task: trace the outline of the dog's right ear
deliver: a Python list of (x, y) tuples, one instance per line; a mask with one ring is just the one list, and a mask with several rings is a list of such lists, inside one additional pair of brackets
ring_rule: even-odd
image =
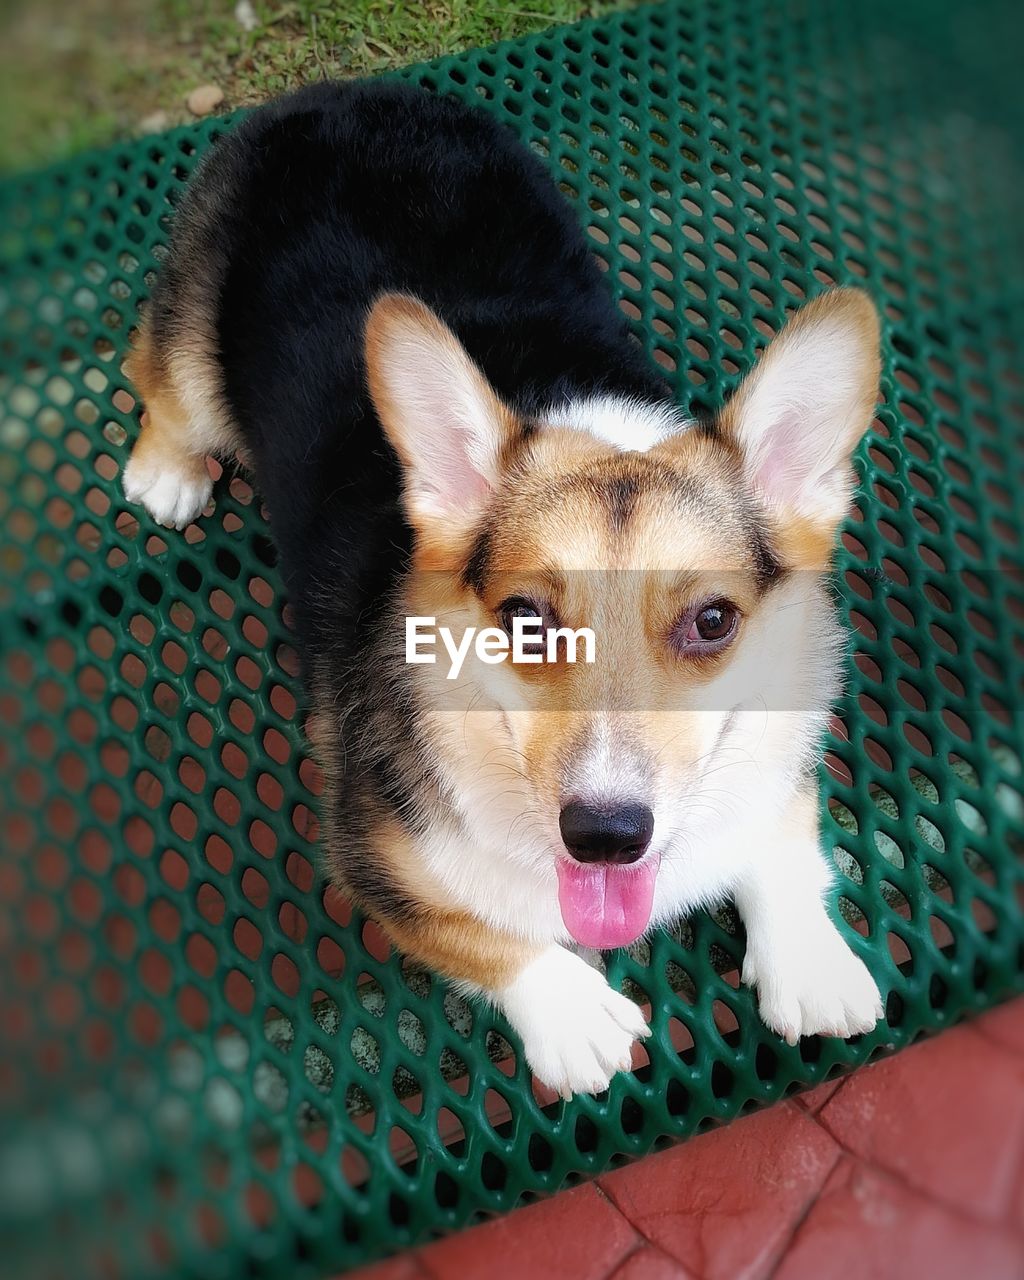
[(473, 528), (498, 484), (503, 457), (517, 434), (516, 421), (450, 329), (423, 302), (406, 295), (388, 294), (377, 300), (369, 314), (364, 341), (369, 389), (378, 417), (404, 469), (404, 504), (409, 522), (421, 538), (449, 540)]

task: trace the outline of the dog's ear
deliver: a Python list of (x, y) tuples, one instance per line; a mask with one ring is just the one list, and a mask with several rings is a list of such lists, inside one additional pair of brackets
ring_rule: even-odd
[(450, 329), (425, 304), (410, 296), (389, 293), (377, 300), (369, 314), (364, 341), (369, 389), (378, 417), (403, 467), (405, 511), (414, 529), (423, 536), (455, 535), (473, 525), (497, 486), (503, 457), (516, 433), (516, 422)]
[(770, 344), (723, 411), (718, 422), (719, 433), (739, 450), (748, 484), (781, 516), (830, 541), (849, 506), (854, 478), (850, 455), (871, 422), (879, 391), (880, 334), (877, 310), (862, 290), (845, 288), (827, 292), (802, 308)]

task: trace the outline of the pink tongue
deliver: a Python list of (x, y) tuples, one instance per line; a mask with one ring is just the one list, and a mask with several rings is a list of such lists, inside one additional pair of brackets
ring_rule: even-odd
[(648, 854), (635, 863), (623, 865), (603, 864), (586, 864), (562, 857), (556, 858), (559, 904), (564, 924), (575, 941), (584, 946), (602, 949), (610, 949), (631, 944), (646, 931), (651, 915), (656, 878), (660, 863), (660, 854)]

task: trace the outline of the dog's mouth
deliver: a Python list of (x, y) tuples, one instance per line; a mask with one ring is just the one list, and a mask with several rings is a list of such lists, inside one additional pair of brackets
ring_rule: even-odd
[(660, 853), (649, 852), (635, 862), (627, 864), (600, 862), (584, 863), (565, 857), (556, 858), (559, 904), (563, 921), (572, 938), (582, 946), (606, 950), (630, 945), (643, 935), (649, 924), (652, 912), (656, 880), (661, 860)]

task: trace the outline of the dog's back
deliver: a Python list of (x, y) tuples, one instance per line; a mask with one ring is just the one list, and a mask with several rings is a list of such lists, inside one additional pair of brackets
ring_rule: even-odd
[(259, 489), (267, 501), (290, 592), (300, 612), (300, 631), (317, 624), (302, 608), (311, 577), (330, 563), (335, 589), (360, 614), (387, 584), (390, 569), (409, 548), (398, 504), (399, 478), (393, 456), (384, 441), (365, 385), (363, 338), (367, 310), (382, 293), (401, 290), (421, 298), (449, 324), (499, 393), (523, 416), (599, 391), (660, 398), (666, 391), (627, 334), (570, 208), (541, 165), (506, 128), (482, 111), (399, 84), (315, 85), (258, 111), (216, 147), (194, 181), (178, 216), (170, 260), (155, 289), (149, 319), (154, 345), (163, 352), (197, 345), (197, 327), (209, 336), (185, 381), (212, 383), (206, 412), (230, 420), (253, 464)]

